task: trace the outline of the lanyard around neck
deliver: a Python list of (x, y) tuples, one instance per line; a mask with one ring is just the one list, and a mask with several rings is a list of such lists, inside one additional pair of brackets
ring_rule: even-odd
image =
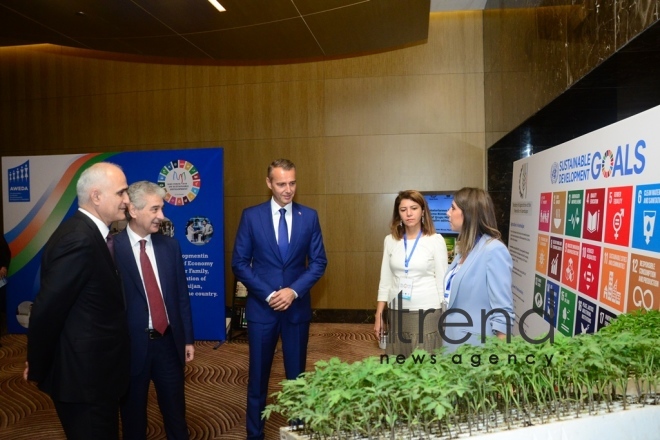
[(410, 260), (414, 252), (420, 238), (422, 234), (421, 228), (416, 238), (412, 249), (409, 256), (407, 253), (407, 240), (405, 232), (403, 236), (404, 244), (404, 253), (405, 273), (407, 276), (408, 272), (408, 268)]

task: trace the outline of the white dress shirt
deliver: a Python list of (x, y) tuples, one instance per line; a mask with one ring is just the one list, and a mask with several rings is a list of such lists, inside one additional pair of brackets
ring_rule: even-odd
[(82, 208), (78, 208), (79, 211), (89, 217), (95, 224), (98, 228), (104, 240), (106, 240), (109, 232), (109, 227), (103, 223), (103, 221), (93, 215), (89, 212)]
[(291, 231), (292, 217), (292, 203), (287, 204), (283, 207), (277, 204), (273, 198), (271, 198), (271, 206), (273, 225), (275, 233), (276, 240), (279, 244), (279, 223), (281, 215), (279, 211), (282, 208), (286, 209), (285, 218), (287, 224), (288, 240), (290, 244)]
[[(291, 234), (292, 226), (292, 202), (282, 207), (275, 202), (274, 198), (271, 198), (271, 206), (273, 226), (275, 234), (276, 242), (279, 242), (279, 223), (281, 215), (279, 211), (283, 207), (286, 211), (285, 216), (285, 220), (287, 224), (288, 242), (290, 243)], [(273, 292), (266, 298), (266, 302), (270, 302), (271, 297), (276, 292)], [(298, 298), (298, 293), (294, 291), (294, 297)]]
[[(146, 295), (146, 287), (144, 284), (144, 277), (143, 277), (140, 259), (140, 240), (146, 240), (145, 249), (146, 253), (150, 260), (161, 296), (162, 298), (162, 288), (160, 282), (157, 264), (150, 234), (143, 238), (131, 230), (129, 223), (126, 228), (131, 247), (143, 285), (144, 290)], [(151, 315), (151, 311), (149, 311), (149, 329), (153, 329)], [(167, 308), (165, 308), (166, 313), (167, 315)]]

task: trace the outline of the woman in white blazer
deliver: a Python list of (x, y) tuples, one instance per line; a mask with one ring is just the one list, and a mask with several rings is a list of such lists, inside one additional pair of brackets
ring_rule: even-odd
[(436, 233), (428, 205), (423, 195), (417, 190), (406, 190), (399, 193), (396, 199), (390, 224), (391, 234), (385, 237), (374, 330), (377, 337), (383, 336), (386, 308), (388, 328), (386, 354), (409, 356), (417, 348), (431, 352), (440, 347), (442, 343), (438, 323), (442, 314), (441, 305), (444, 288), (443, 284), (448, 260), (446, 244), (443, 237)]
[(492, 200), (486, 191), (476, 188), (462, 188), (454, 194), (452, 204), (447, 213), (452, 230), (459, 233), (456, 247), (457, 253), (445, 276), (445, 288), (443, 305), (449, 309), (441, 322), (444, 344), (448, 352), (453, 352), (459, 345), (466, 344), (477, 345), (482, 344), (485, 337), (494, 336), (504, 339), (511, 331), (515, 317), (513, 310), (512, 281), (512, 260), (508, 250), (501, 240), (501, 235), (497, 228), (496, 218)]

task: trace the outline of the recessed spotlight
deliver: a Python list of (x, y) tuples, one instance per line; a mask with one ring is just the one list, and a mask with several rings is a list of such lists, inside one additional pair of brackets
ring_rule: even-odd
[(223, 12), (227, 10), (216, 0), (208, 0), (219, 12)]

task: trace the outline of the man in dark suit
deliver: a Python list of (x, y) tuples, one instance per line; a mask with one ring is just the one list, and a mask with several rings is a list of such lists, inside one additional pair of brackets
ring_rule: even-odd
[(149, 384), (154, 382), (168, 440), (188, 439), (188, 431), (185, 417), (184, 376), (185, 363), (194, 358), (194, 338), (189, 295), (182, 254), (177, 240), (159, 233), (160, 225), (164, 218), (163, 211), (165, 191), (157, 184), (145, 181), (131, 184), (128, 190), (130, 202), (127, 212), (128, 227), (115, 237), (115, 250), (119, 269), (122, 276), (127, 304), (129, 329), (131, 341), (131, 375), (129, 389), (121, 404), (123, 440), (146, 439), (147, 429), (147, 404)]
[(120, 168), (113, 164), (101, 162), (93, 165), (82, 173), (77, 183), (78, 211), (55, 230), (45, 246), (42, 257), (40, 290), (32, 307), (28, 331), (28, 350), (24, 378), (38, 382), (39, 388), (50, 395), (68, 439), (118, 439), (118, 429), (119, 399), (127, 389), (129, 374), (129, 340), (125, 306), (120, 277), (106, 241), (111, 223), (125, 218), (125, 210), (128, 203), (126, 178)]
[(270, 372), (278, 339), (281, 335), (286, 379), (295, 379), (305, 369), (311, 310), (310, 290), (323, 274), (327, 263), (317, 211), (293, 202), (296, 186), (296, 169), (293, 163), (285, 159), (280, 159), (273, 162), (268, 169), (266, 183), (272, 194), (271, 200), (244, 210), (239, 224), (232, 257), (232, 268), (235, 275), (247, 288), (246, 316), (248, 323), (249, 357), (249, 371), (246, 426), (248, 439), (263, 439), (265, 422), (260, 418), (266, 402)]

